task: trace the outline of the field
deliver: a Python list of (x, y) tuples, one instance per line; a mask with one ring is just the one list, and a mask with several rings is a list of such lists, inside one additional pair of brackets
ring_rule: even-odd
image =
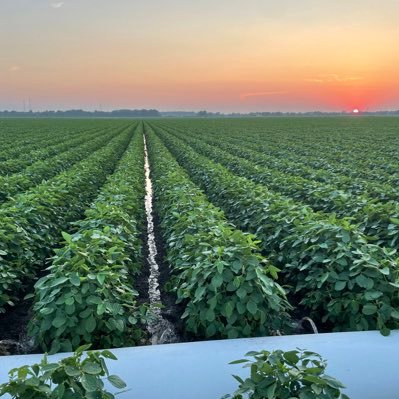
[(393, 117), (293, 118), (185, 119), (11, 119), (0, 119), (0, 351), (13, 353), (35, 351), (69, 351), (85, 343), (104, 348), (152, 343), (156, 326), (170, 325), (179, 340), (233, 338), (298, 332), (309, 317), (320, 331), (349, 331), (378, 329), (385, 335), (399, 326), (399, 187), (399, 121)]

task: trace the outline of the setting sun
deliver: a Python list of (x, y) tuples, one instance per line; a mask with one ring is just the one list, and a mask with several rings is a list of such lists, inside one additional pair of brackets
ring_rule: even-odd
[(357, 114), (359, 113), (359, 109), (355, 108), (356, 109), (353, 109), (352, 113)]

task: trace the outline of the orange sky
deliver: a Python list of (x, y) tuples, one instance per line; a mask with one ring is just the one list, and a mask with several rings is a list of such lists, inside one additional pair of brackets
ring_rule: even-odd
[(152, 107), (164, 110), (200, 110), (239, 111), (308, 110), (399, 109), (399, 53), (398, 49), (399, 26), (399, 0), (283, 0), (279, 1), (257, 0), (172, 0), (167, 2), (159, 0), (134, 1), (126, 0), (72, 0), (57, 1), (36, 0), (1, 0), (0, 5), (0, 109), (21, 109), (29, 97), (35, 109), (95, 108)]

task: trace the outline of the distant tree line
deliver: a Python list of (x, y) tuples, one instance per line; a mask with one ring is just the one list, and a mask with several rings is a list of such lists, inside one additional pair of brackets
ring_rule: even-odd
[[(275, 117), (316, 116), (342, 116), (353, 115), (353, 113), (344, 111), (338, 112), (323, 112), (319, 111), (301, 112), (260, 112), (238, 113), (229, 113), (211, 112), (204, 110), (198, 112), (182, 111), (175, 111), (161, 112), (161, 116), (166, 117), (197, 117), (204, 118), (209, 117), (213, 118), (222, 117), (232, 118), (237, 117)], [(361, 112), (355, 115), (378, 116), (399, 116), (399, 109), (394, 111), (379, 111), (371, 112), (367, 111)]]
[[(0, 117), (68, 117), (73, 118), (96, 117), (102, 117), (107, 118), (111, 117), (126, 118), (135, 117), (139, 118), (152, 117), (216, 117), (279, 117), (302, 116), (339, 116), (352, 115), (352, 113), (344, 111), (340, 112), (323, 112), (319, 111), (307, 112), (261, 112), (239, 113), (229, 113), (211, 112), (204, 110), (198, 112), (192, 111), (171, 111), (161, 112), (155, 109), (124, 109), (109, 111), (88, 111), (77, 109), (76, 110), (56, 111), (40, 111), (36, 112), (30, 111), (26, 112), (18, 111), (0, 111)], [(399, 110), (393, 111), (382, 111), (368, 112), (370, 111), (361, 112), (356, 115), (381, 116), (399, 116)]]
[(77, 109), (78, 110), (54, 111), (47, 111), (35, 112), (31, 111), (27, 112), (13, 111), (0, 111), (0, 117), (74, 117), (78, 118), (89, 117), (117, 117), (121, 118), (138, 117), (160, 117), (161, 115), (159, 111), (154, 109), (137, 109), (133, 110), (125, 109), (109, 111), (88, 111)]

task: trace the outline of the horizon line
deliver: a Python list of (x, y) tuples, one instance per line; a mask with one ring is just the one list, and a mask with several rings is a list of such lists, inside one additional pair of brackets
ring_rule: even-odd
[(359, 109), (349, 110), (328, 110), (312, 109), (300, 111), (286, 110), (260, 110), (238, 111), (214, 111), (203, 108), (187, 110), (177, 109), (165, 110), (154, 108), (125, 108), (127, 107), (108, 109), (109, 110), (72, 107), (74, 108), (56, 109), (48, 109), (36, 110), (32, 109), (28, 110), (6, 109), (0, 109), (0, 113), (28, 113), (65, 112), (69, 112), (73, 111), (77, 112), (98, 113), (108, 113), (120, 111), (156, 111), (162, 113), (199, 113), (222, 114), (247, 114), (270, 113), (351, 113), (355, 112), (364, 113), (397, 112), (399, 112), (399, 108), (382, 109), (374, 110), (367, 109), (363, 110)]

